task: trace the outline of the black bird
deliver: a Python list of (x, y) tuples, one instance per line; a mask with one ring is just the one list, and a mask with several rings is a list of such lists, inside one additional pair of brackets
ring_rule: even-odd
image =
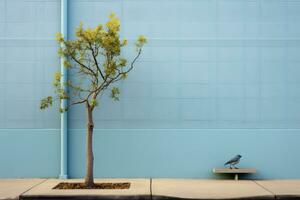
[(230, 169), (232, 169), (233, 166), (235, 169), (238, 169), (235, 165), (239, 163), (242, 156), (240, 155), (236, 155), (236, 156), (225, 163), (224, 165), (228, 165), (229, 164), (230, 165)]

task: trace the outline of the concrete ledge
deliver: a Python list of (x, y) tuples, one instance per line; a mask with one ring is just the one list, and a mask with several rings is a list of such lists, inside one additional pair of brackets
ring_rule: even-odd
[(198, 180), (166, 179), (154, 179), (152, 182), (152, 191), (153, 199), (159, 200), (160, 199), (196, 199), (235, 199), (273, 199), (275, 198), (273, 194), (257, 184), (253, 181), (248, 181), (240, 180), (242, 181), (220, 180)]
[(19, 199), (19, 196), (23, 194), (25, 192), (29, 190), (35, 186), (45, 181), (47, 179), (1, 179), (0, 182), (0, 200), (15, 200)]
[(129, 199), (138, 200), (147, 200), (151, 199), (150, 186), (150, 179), (95, 179), (95, 182), (130, 182), (131, 184), (130, 189), (108, 190), (110, 189), (98, 190), (92, 189), (70, 190), (62, 190), (54, 189), (52, 188), (61, 182), (83, 182), (83, 179), (73, 179), (63, 180), (53, 179), (49, 179), (41, 184), (20, 196), (20, 199), (27, 200), (35, 200), (40, 199), (47, 200), (62, 199), (66, 200), (71, 199), (81, 199), (81, 200), (85, 199), (89, 200), (90, 199), (97, 199), (101, 200), (108, 199), (106, 200), (114, 199), (131, 200)]

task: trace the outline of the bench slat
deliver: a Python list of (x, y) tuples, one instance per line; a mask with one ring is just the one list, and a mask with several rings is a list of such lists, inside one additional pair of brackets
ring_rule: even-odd
[(256, 173), (256, 169), (254, 168), (244, 168), (238, 169), (222, 168), (214, 168), (213, 171), (213, 173), (217, 173), (215, 174), (222, 173), (230, 173), (234, 174), (245, 173)]

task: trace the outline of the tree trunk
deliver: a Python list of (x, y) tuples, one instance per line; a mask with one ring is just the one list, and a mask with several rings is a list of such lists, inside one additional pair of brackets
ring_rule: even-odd
[(94, 159), (93, 150), (93, 131), (94, 127), (93, 118), (93, 111), (90, 105), (87, 102), (87, 116), (88, 120), (87, 124), (86, 143), (86, 171), (85, 184), (87, 187), (91, 187), (94, 185), (93, 166)]

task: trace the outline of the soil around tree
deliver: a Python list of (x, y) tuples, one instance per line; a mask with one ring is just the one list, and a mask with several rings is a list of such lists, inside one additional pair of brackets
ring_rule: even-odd
[(95, 183), (92, 187), (88, 187), (83, 183), (75, 183), (65, 182), (61, 182), (52, 189), (128, 189), (130, 188), (130, 184), (129, 182), (113, 183)]

